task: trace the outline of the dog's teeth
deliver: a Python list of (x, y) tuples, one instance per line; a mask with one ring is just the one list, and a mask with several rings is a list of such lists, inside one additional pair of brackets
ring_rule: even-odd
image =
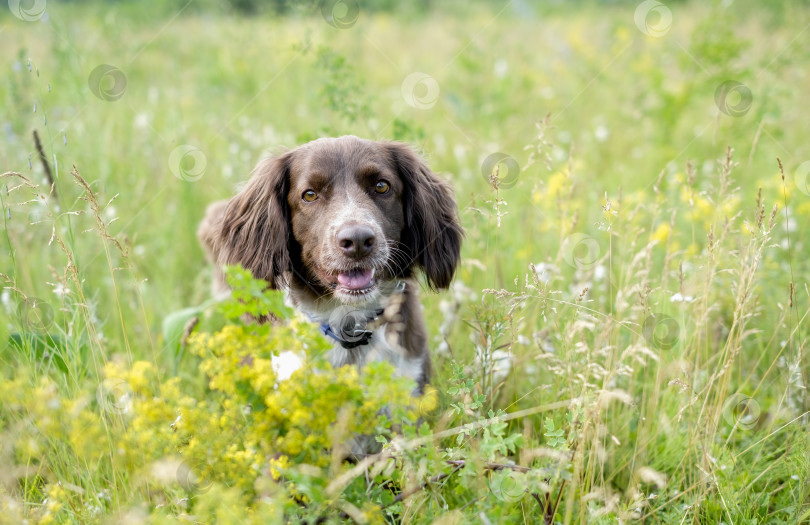
[(373, 280), (376, 270), (377, 269), (372, 269), (371, 273), (371, 277)]

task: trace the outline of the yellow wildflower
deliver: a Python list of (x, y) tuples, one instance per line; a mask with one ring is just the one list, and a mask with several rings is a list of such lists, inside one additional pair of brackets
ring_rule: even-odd
[(269, 463), (270, 465), (270, 472), (273, 479), (277, 481), (281, 478), (282, 472), (290, 466), (289, 457), (285, 455), (282, 455), (277, 458), (271, 459)]
[(651, 237), (651, 240), (660, 242), (661, 243), (665, 243), (669, 237), (671, 230), (669, 223), (661, 223), (657, 228)]

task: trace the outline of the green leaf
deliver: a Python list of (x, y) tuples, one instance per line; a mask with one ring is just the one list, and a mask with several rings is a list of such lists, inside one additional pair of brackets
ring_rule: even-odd
[(220, 304), (220, 309), (225, 316), (231, 319), (237, 319), (247, 315), (256, 319), (274, 316), (280, 319), (289, 319), (293, 314), (293, 310), (284, 304), (284, 294), (280, 291), (270, 289), (268, 282), (260, 279), (255, 279), (250, 271), (238, 266), (225, 266), (224, 271), (225, 279), (231, 290), (231, 296)]
[(169, 314), (163, 319), (162, 326), (162, 333), (167, 345), (171, 345), (172, 348), (176, 348), (179, 344), (185, 328), (190, 319), (201, 314), (209, 305), (210, 301), (199, 306), (191, 307), (176, 311)]

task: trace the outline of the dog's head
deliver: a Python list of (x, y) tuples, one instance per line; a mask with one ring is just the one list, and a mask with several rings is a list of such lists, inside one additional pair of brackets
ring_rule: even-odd
[(451, 187), (433, 174), (420, 157), (404, 144), (372, 141), (347, 136), (317, 140), (259, 163), (246, 187), (229, 202), (221, 222), (218, 236), (219, 262), (223, 264), (240, 264), (277, 288), (288, 286), (310, 294), (313, 299), (333, 298), (347, 304), (363, 303), (378, 297), (382, 283), (409, 276), (414, 268), (423, 269), (429, 287), (441, 289), (450, 285), (459, 260), (462, 233)]

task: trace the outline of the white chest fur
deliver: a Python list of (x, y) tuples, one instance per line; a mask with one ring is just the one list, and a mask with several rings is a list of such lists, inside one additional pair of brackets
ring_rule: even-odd
[(368, 343), (354, 348), (345, 348), (336, 341), (329, 359), (334, 367), (353, 365), (361, 367), (370, 362), (385, 361), (389, 362), (395, 367), (396, 375), (410, 377), (420, 386), (424, 380), (424, 356), (410, 357), (399, 345), (390, 343), (386, 335), (387, 323), (374, 329)]
[[(381, 293), (370, 303), (354, 306), (326, 303), (317, 304), (305, 304), (291, 300), (291, 305), (299, 308), (313, 321), (330, 327), (332, 331), (331, 337), (335, 340), (330, 356), (330, 361), (334, 367), (353, 365), (359, 368), (371, 362), (384, 361), (391, 363), (394, 367), (397, 375), (412, 378), (420, 387), (425, 383), (426, 355), (411, 355), (399, 344), (397, 331), (387, 320), (396, 317), (397, 310), (401, 305), (406, 282), (396, 280), (381, 283)], [(366, 343), (350, 347), (341, 343), (341, 339), (352, 343), (358, 340), (353, 334), (353, 327), (370, 330), (371, 334)], [(378, 319), (379, 311), (385, 311), (385, 316)]]

